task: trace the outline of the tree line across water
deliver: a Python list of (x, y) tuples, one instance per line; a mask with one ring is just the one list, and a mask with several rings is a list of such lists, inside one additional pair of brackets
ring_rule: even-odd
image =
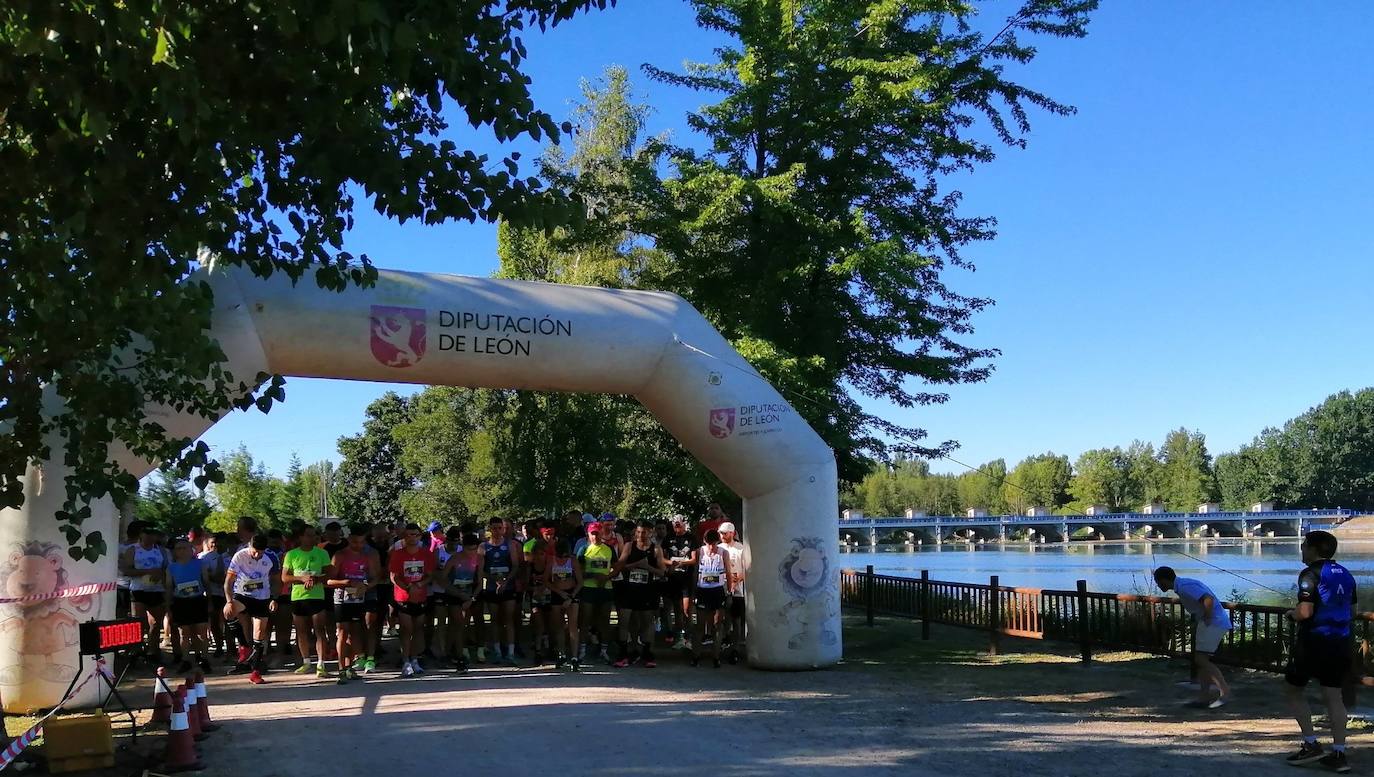
[(971, 508), (984, 508), (991, 514), (1020, 514), (1030, 507), (1046, 507), (1062, 514), (1081, 514), (1088, 506), (1101, 505), (1118, 512), (1138, 511), (1143, 504), (1159, 501), (1172, 511), (1194, 511), (1201, 503), (1218, 502), (1226, 509), (1240, 510), (1262, 501), (1272, 501), (1277, 509), (1348, 507), (1358, 509), (1374, 508), (1374, 387), (1351, 392), (1342, 391), (1279, 427), (1267, 428), (1240, 449), (1211, 457), (1202, 432), (1179, 428), (1167, 434), (1160, 448), (1138, 440), (1125, 447), (1098, 448), (1082, 452), (1075, 460), (1052, 452), (1028, 457), (1009, 470), (1004, 459), (996, 459), (961, 474), (936, 474), (925, 459), (901, 459), (879, 466), (844, 493), (843, 503), (872, 515), (901, 515), (908, 507), (935, 515), (955, 515)]

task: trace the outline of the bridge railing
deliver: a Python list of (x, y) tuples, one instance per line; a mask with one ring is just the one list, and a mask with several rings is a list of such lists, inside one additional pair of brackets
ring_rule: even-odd
[[(976, 629), (989, 633), (989, 649), (995, 653), (1001, 635), (1078, 644), (1083, 662), (1089, 662), (1095, 650), (1123, 650), (1169, 656), (1184, 656), (1192, 652), (1194, 623), (1177, 598), (1089, 591), (1084, 580), (1073, 591), (1002, 586), (996, 575), (986, 584), (931, 580), (925, 570), (919, 578), (874, 574), (870, 566), (867, 571), (845, 570), (841, 572), (842, 604), (865, 611), (871, 624), (876, 614), (920, 620), (923, 638), (928, 639), (932, 623)], [(1226, 602), (1233, 625), (1215, 659), (1218, 664), (1275, 672), (1284, 672), (1296, 629), (1287, 616), (1287, 608)], [(1374, 645), (1374, 613), (1358, 613), (1352, 627), (1355, 640), (1362, 646)]]
[(1351, 518), (1359, 512), (1351, 509), (1338, 508), (1313, 510), (1281, 510), (1264, 512), (1224, 511), (1205, 513), (1193, 512), (1145, 513), (1108, 513), (1096, 515), (1058, 515), (1036, 516), (1012, 515), (992, 515), (972, 518), (965, 516), (865, 516), (856, 518), (840, 517), (840, 525), (860, 526), (877, 523), (915, 525), (998, 522), (1009, 523), (1035, 523), (1112, 521), (1121, 522), (1233, 520), (1261, 521), (1275, 519), (1310, 518)]

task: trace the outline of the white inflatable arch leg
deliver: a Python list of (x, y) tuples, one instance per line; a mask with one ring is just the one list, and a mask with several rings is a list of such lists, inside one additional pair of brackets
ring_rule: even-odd
[[(294, 287), (283, 277), (262, 280), (238, 269), (205, 275), (216, 291), (212, 332), (222, 345), (232, 374), (250, 381), (259, 371), (295, 376), (476, 387), (629, 394), (637, 398), (680, 443), (744, 500), (749, 662), (759, 668), (790, 670), (831, 666), (841, 658), (837, 556), (837, 477), (833, 453), (796, 412), (690, 305), (676, 295), (458, 276), (382, 271), (375, 287), (336, 293), (319, 289), (307, 280)], [(74, 661), (75, 635), (46, 636), (55, 625), (26, 620), (21, 627), (0, 631), (0, 692), (7, 710), (29, 709), (54, 704), (67, 681), (54, 684), (30, 669), (33, 646), (58, 646)], [(22, 509), (0, 513), (0, 535), (12, 553), (0, 559), (0, 577), (18, 580), (10, 571), (31, 563), (14, 554), (27, 542), (61, 542), (51, 515), (57, 508), (50, 498), (30, 498)], [(113, 581), (115, 561), (108, 555), (94, 564), (65, 560), (62, 570), (71, 582)], [(155, 408), (149, 411), (173, 434), (198, 437), (212, 422)], [(103, 507), (85, 528), (99, 528), (113, 547), (118, 528), (114, 509)], [(153, 467), (117, 451), (114, 457), (140, 477)], [(60, 501), (58, 468), (47, 465), (48, 494)], [(104, 596), (100, 614), (112, 612), (112, 594)]]

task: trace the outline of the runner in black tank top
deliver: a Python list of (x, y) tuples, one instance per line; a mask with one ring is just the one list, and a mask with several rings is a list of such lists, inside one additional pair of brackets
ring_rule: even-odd
[[(642, 660), (646, 668), (654, 668), (656, 664), (652, 651), (654, 633), (653, 626), (658, 607), (656, 583), (664, 574), (661, 550), (651, 543), (652, 525), (649, 521), (641, 521), (635, 526), (633, 539), (624, 546), (617, 567), (623, 574), (623, 579), (618, 585), (625, 586), (624, 602), (629, 612), (629, 639), (621, 644), (621, 658), (613, 665), (619, 668), (627, 667), (634, 660)], [(638, 651), (630, 652), (636, 647), (633, 643), (637, 637), (639, 641)]]

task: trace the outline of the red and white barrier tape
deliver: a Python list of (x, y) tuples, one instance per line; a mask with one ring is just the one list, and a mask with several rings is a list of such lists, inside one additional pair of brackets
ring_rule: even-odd
[(0, 604), (22, 603), (40, 601), (61, 598), (68, 598), (89, 595), (113, 590), (116, 586), (115, 582), (87, 584), (75, 587), (60, 589), (44, 594), (40, 594), (11, 598), (0, 598)]
[(113, 676), (107, 668), (103, 658), (97, 658), (96, 667), (88, 676), (69, 693), (49, 712), (27, 730), (13, 740), (0, 754), (0, 772), (6, 768), (36, 739), (42, 735), (43, 724), (81, 691), (84, 686), (97, 676), (102, 675), (113, 681)]

